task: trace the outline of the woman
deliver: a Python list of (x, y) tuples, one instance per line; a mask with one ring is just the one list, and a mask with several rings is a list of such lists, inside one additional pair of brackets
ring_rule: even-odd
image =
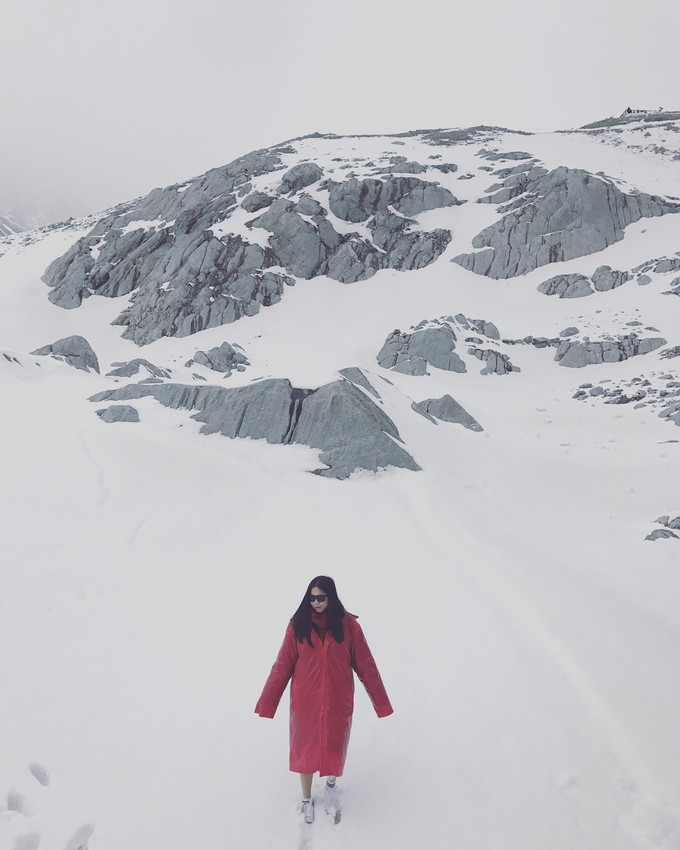
[(323, 794), (326, 809), (338, 823), (341, 815), (334, 780), (343, 773), (352, 719), (354, 686), (353, 669), (364, 685), (379, 718), (391, 715), (393, 711), (376, 665), (355, 615), (346, 612), (338, 597), (333, 578), (318, 575), (310, 583), (300, 605), (290, 621), (280, 650), (255, 709), (258, 716), (273, 718), (286, 685), (292, 676), (290, 703), (290, 770), (300, 774), (303, 794), (302, 810), (306, 823), (314, 821), (314, 802), (311, 795), (312, 778), (315, 771), (328, 778)]

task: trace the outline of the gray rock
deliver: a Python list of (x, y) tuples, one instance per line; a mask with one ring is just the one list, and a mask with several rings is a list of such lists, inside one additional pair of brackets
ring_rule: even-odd
[(427, 366), (430, 365), (440, 369), (462, 373), (466, 371), (465, 362), (454, 352), (456, 337), (452, 329), (446, 325), (434, 328), (425, 328), (409, 334), (403, 334), (396, 329), (386, 340), (377, 356), (379, 366), (412, 375), (427, 375)]
[(108, 376), (119, 377), (131, 377), (135, 375), (143, 368), (149, 371), (153, 377), (160, 378), (170, 378), (170, 371), (168, 370), (159, 368), (149, 361), (142, 358), (136, 358), (132, 360), (124, 362), (116, 362), (112, 363), (113, 369), (105, 374)]
[(678, 539), (678, 535), (671, 531), (667, 529), (656, 529), (646, 536), (645, 540), (654, 541), (660, 539), (674, 538)]
[[(85, 296), (94, 293), (108, 297), (133, 294), (129, 306), (115, 322), (126, 327), (124, 337), (143, 345), (163, 336), (185, 336), (207, 327), (215, 327), (255, 313), (280, 299), (283, 286), (294, 282), (281, 276), (264, 274), (262, 270), (277, 263), (271, 252), (231, 234), (216, 238), (209, 228), (229, 217), (237, 202), (235, 193), (257, 176), (282, 168), (278, 151), (255, 151), (223, 168), (213, 170), (183, 186), (173, 186), (153, 192), (100, 220), (91, 232), (76, 243), (67, 253), (49, 266), (42, 279), (51, 287), (50, 300), (63, 307), (77, 307)], [(146, 227), (129, 228), (136, 221), (155, 223)]]
[(591, 278), (593, 285), (596, 290), (601, 292), (605, 291), (609, 291), (622, 285), (630, 279), (629, 272), (615, 271), (609, 266), (600, 266), (595, 271)]
[(108, 407), (100, 409), (96, 411), (97, 415), (104, 421), (108, 423), (121, 422), (139, 422), (140, 420), (138, 412), (135, 408), (129, 405), (112, 405)]
[(501, 152), (493, 151), (482, 148), (478, 153), (478, 156), (491, 161), (506, 160), (521, 160), (532, 159), (532, 155), (526, 152), (520, 151)]
[(93, 370), (98, 373), (100, 372), (99, 362), (93, 349), (84, 337), (78, 335), (74, 335), (59, 340), (51, 344), (42, 347), (31, 352), (33, 355), (46, 356), (50, 355), (64, 361), (72, 367), (85, 371)]
[(655, 520), (656, 523), (666, 526), (668, 525), (670, 519), (669, 515), (663, 515)]
[(352, 383), (362, 387), (375, 397), (379, 399), (380, 395), (368, 380), (363, 371), (357, 367), (350, 367), (339, 370), (339, 374)]
[(574, 326), (570, 326), (560, 331), (559, 336), (562, 337), (567, 337), (575, 335), (579, 333), (579, 329)]
[(205, 351), (197, 351), (192, 359), (185, 363), (185, 367), (190, 367), (196, 363), (218, 372), (223, 373), (228, 377), (236, 370), (240, 371), (244, 371), (245, 367), (250, 364), (246, 356), (242, 352), (237, 350), (226, 341), (221, 345)]
[(579, 274), (570, 274), (568, 275), (557, 275), (541, 283), (537, 288), (540, 293), (550, 296), (556, 295), (560, 298), (578, 298), (595, 294), (591, 288), (589, 279), (583, 275)]
[(656, 264), (653, 270), (656, 273), (665, 273), (680, 270), (680, 257), (675, 257), (673, 258), (667, 258), (663, 259)]
[(614, 183), (583, 171), (560, 167), (546, 174), (532, 175), (533, 169), (525, 175), (515, 175), (507, 180), (514, 181), (488, 200), (492, 203), (504, 203), (510, 194), (521, 188), (521, 194), (503, 208), (504, 218), (486, 228), (473, 239), (473, 247), (484, 250), (457, 256), (453, 261), (474, 272), (498, 279), (524, 274), (548, 263), (560, 262), (597, 252), (622, 239), (625, 227), (643, 217), (657, 216), (680, 211), (680, 204), (642, 193), (624, 195)]
[(435, 169), (445, 174), (457, 172), (458, 168), (457, 164), (449, 163), (439, 163), (432, 166)]
[(333, 214), (344, 220), (355, 223), (364, 221), (379, 212), (385, 212), (390, 205), (405, 216), (412, 216), (428, 210), (461, 204), (450, 191), (436, 184), (409, 177), (394, 177), (383, 181), (371, 178), (363, 180), (352, 179), (339, 183), (330, 183), (329, 204)]
[(595, 387), (593, 387), (589, 390), (588, 394), (591, 396), (597, 396), (601, 395), (605, 392), (603, 387), (599, 386)]
[(471, 345), (467, 352), (485, 363), (484, 367), (480, 372), (481, 375), (494, 374), (503, 375), (521, 371), (518, 367), (513, 365), (508, 356), (493, 349), (481, 349)]
[(494, 340), (500, 340), (500, 332), (494, 323), (486, 321), (482, 319), (470, 319), (460, 313), (448, 320), (454, 321), (460, 325), (463, 329), (476, 331), (476, 332)]
[(388, 267), (403, 271), (423, 268), (438, 259), (451, 241), (451, 232), (440, 228), (430, 232), (411, 232), (410, 227), (414, 222), (386, 211), (377, 213), (368, 225), (375, 245), (387, 254), (382, 263)]
[(284, 176), (278, 190), (281, 194), (293, 193), (314, 183), (321, 179), (323, 175), (323, 171), (317, 164), (310, 162), (303, 162), (291, 168)]
[(664, 359), (669, 359), (674, 358), (680, 356), (680, 344), (679, 346), (675, 346), (665, 350), (660, 353), (660, 357)]
[(640, 339), (634, 334), (620, 337), (617, 341), (612, 340), (594, 341), (562, 341), (556, 351), (554, 359), (562, 366), (577, 368), (592, 364), (619, 362), (634, 356), (645, 354), (655, 350), (667, 343), (663, 338), (650, 338)]
[(380, 269), (386, 267), (386, 256), (378, 252), (374, 247), (364, 240), (355, 237), (348, 240), (342, 244), (328, 260), (327, 267), (327, 273), (329, 277), (342, 283), (352, 283), (370, 278)]
[(362, 391), (346, 380), (339, 380), (313, 390), (294, 388), (286, 379), (270, 379), (243, 387), (231, 388), (166, 384), (153, 386), (136, 384), (94, 395), (90, 401), (135, 399), (150, 396), (170, 408), (196, 410), (193, 418), (202, 423), (201, 434), (219, 433), (228, 437), (248, 437), (276, 444), (303, 444), (320, 450), (320, 460), (328, 467), (314, 471), (320, 475), (342, 479), (359, 469), (375, 471), (391, 465), (416, 471), (420, 468), (400, 444), (401, 440), (396, 426)]
[(376, 169), (376, 173), (398, 173), (419, 174), (427, 171), (427, 167), (419, 163), (412, 161), (407, 161), (406, 157), (400, 156), (394, 156), (390, 158), (390, 164)]
[(325, 215), (325, 211), (321, 204), (309, 195), (303, 194), (295, 206), (295, 211), (302, 215), (311, 216), (320, 216)]
[(651, 283), (651, 277), (646, 274), (642, 274), (637, 277), (637, 281), (638, 285), (642, 286), (647, 285)]
[(412, 408), (418, 412), (442, 421), (459, 424), (468, 429), (479, 432), (483, 430), (482, 426), (456, 401), (448, 394), (436, 399), (427, 399), (418, 403), (413, 403)]
[(307, 279), (325, 273), (329, 257), (339, 248), (343, 241), (342, 236), (336, 232), (328, 220), (315, 215), (313, 222), (309, 222), (298, 214), (293, 203), (284, 199), (277, 199), (263, 215), (251, 222), (250, 226), (262, 228), (270, 232), (269, 244), (279, 264), (283, 266), (293, 275)]
[(680, 426), (680, 402), (675, 402), (668, 405), (661, 410), (658, 415), (661, 418), (671, 421)]
[(245, 197), (241, 202), (241, 206), (248, 212), (255, 212), (270, 206), (274, 199), (263, 192), (256, 191)]

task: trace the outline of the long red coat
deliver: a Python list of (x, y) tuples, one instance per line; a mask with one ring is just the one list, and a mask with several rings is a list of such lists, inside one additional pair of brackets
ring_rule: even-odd
[(353, 670), (357, 673), (369, 696), (378, 717), (389, 716), (393, 711), (375, 662), (355, 615), (347, 613), (343, 619), (344, 641), (338, 644), (328, 630), (323, 640), (312, 630), (312, 646), (306, 641), (297, 642), (292, 624), (288, 627), (280, 650), (254, 711), (262, 717), (273, 718), (288, 681), (292, 678), (290, 697), (290, 770), (298, 773), (342, 776), (348, 746), (353, 712), (354, 685)]

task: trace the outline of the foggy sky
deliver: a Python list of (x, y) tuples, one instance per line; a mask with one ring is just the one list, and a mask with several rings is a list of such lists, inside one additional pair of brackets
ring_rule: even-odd
[(441, 0), (181, 0), (59, 0), (0, 0), (0, 210), (10, 202), (44, 199), (78, 214), (95, 211), (223, 164), (251, 150), (311, 132), (366, 133), (491, 124), (535, 131), (570, 128), (633, 108), (680, 108), (675, 52), (680, 20), (680, 4), (673, 0), (575, 0), (559, 4), (549, 0), (471, 0), (466, 4)]

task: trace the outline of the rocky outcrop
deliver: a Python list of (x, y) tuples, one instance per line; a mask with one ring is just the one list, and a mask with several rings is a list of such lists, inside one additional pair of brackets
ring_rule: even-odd
[[(281, 300), (285, 287), (294, 285), (296, 276), (308, 279), (325, 274), (345, 284), (369, 278), (381, 269), (414, 270), (436, 261), (452, 239), (449, 230), (422, 231), (411, 217), (424, 211), (459, 204), (450, 191), (435, 183), (408, 176), (390, 176), (383, 179), (320, 182), (323, 170), (313, 162), (301, 162), (284, 172), (277, 189), (253, 190), (254, 180), (284, 169), (281, 153), (294, 153), (293, 149), (281, 147), (258, 151), (192, 181), (152, 192), (145, 198), (123, 206), (102, 220), (64, 255), (49, 266), (42, 279), (51, 287), (50, 299), (62, 308), (74, 309), (93, 294), (109, 297), (130, 296), (128, 305), (113, 323), (126, 327), (123, 336), (143, 346), (165, 336), (185, 336), (254, 315)], [(316, 192), (329, 192), (331, 203), (346, 221), (367, 221), (369, 234), (337, 232), (320, 200), (302, 191), (313, 184)], [(231, 225), (232, 215), (240, 206), (244, 212), (260, 213), (245, 226), (266, 230), (270, 236), (251, 239), (240, 217), (238, 225)], [(395, 157), (390, 167), (403, 167), (407, 160)]]
[(347, 380), (354, 384), (362, 387), (368, 392), (376, 398), (380, 399), (380, 395), (370, 382), (363, 371), (357, 367), (350, 367), (339, 370), (339, 374), (343, 376)]
[[(500, 341), (500, 332), (494, 323), (481, 319), (471, 319), (460, 313), (431, 320), (423, 320), (408, 331), (394, 330), (387, 338), (377, 356), (378, 364), (385, 368), (416, 376), (428, 374), (428, 366), (459, 373), (467, 372), (466, 364), (455, 350), (459, 334), (476, 334), (480, 336), (464, 336), (464, 342), (472, 345), (465, 345), (466, 353), (486, 362), (482, 374), (504, 374), (508, 371), (519, 371), (505, 355), (493, 349), (483, 350), (475, 346), (484, 342), (483, 337), (494, 342)], [(503, 339), (504, 343), (515, 342)]]
[(471, 319), (460, 313), (454, 316), (453, 319), (462, 329), (476, 332), (485, 336), (493, 340), (500, 340), (500, 332), (494, 323), (486, 321), (482, 319)]
[(484, 368), (479, 373), (483, 375), (493, 374), (502, 375), (520, 371), (519, 367), (512, 364), (508, 356), (500, 352), (493, 349), (481, 349), (471, 345), (467, 352), (485, 363)]
[(673, 532), (668, 529), (654, 529), (650, 534), (646, 536), (645, 540), (654, 541), (660, 539), (677, 538), (680, 536)]
[(163, 336), (184, 336), (202, 329), (228, 323), (278, 301), (286, 284), (292, 285), (292, 278), (264, 271), (277, 262), (270, 252), (235, 235), (214, 236), (211, 228), (227, 219), (237, 204), (236, 192), (253, 178), (282, 168), (278, 149), (258, 151), (185, 184), (153, 191), (146, 197), (99, 221), (93, 230), (48, 267), (43, 279), (52, 289), (49, 299), (63, 308), (75, 308), (90, 294), (116, 297), (133, 293), (133, 299), (115, 322), (127, 327), (123, 336), (143, 345)]
[(317, 164), (310, 162), (303, 162), (293, 167), (284, 175), (278, 190), (281, 194), (294, 193), (320, 180), (323, 175), (323, 171)]
[(197, 351), (192, 359), (185, 363), (186, 368), (196, 364), (202, 365), (217, 372), (224, 373), (226, 377), (229, 377), (233, 371), (244, 371), (249, 362), (245, 354), (238, 350), (227, 342), (206, 351)]
[[(497, 279), (505, 279), (526, 273), (549, 263), (565, 261), (600, 251), (623, 238), (625, 227), (643, 217), (657, 216), (680, 211), (680, 204), (642, 193), (624, 194), (613, 182), (585, 171), (560, 167), (547, 173), (531, 174), (534, 170), (510, 177), (488, 202), (506, 204), (500, 210), (505, 214), (501, 220), (486, 228), (473, 239), (473, 247), (482, 250), (457, 256), (453, 261), (473, 272)], [(509, 194), (515, 199), (507, 203)]]
[(630, 274), (627, 272), (613, 270), (610, 266), (603, 265), (597, 268), (591, 278), (595, 290), (602, 292), (614, 289), (626, 283), (630, 278)]
[(170, 384), (145, 385), (135, 384), (92, 396), (91, 401), (115, 401), (152, 397), (169, 408), (195, 410), (193, 418), (202, 423), (201, 434), (219, 433), (230, 438), (248, 437), (276, 444), (302, 444), (320, 450), (320, 459), (327, 467), (314, 471), (319, 475), (343, 479), (360, 469), (374, 471), (391, 466), (417, 471), (420, 467), (402, 446), (399, 433), (391, 419), (358, 388), (344, 379), (313, 389), (294, 388), (286, 379), (270, 379), (242, 387), (232, 388)]
[(246, 212), (253, 213), (270, 206), (274, 199), (274, 198), (262, 192), (257, 191), (248, 195), (241, 201), (241, 205)]
[(483, 430), (482, 426), (454, 399), (448, 394), (436, 399), (427, 399), (421, 402), (412, 404), (412, 409), (428, 418), (461, 425), (467, 429), (479, 432)]
[(450, 191), (436, 184), (409, 177), (394, 177), (386, 180), (372, 179), (359, 180), (355, 178), (339, 183), (331, 182), (329, 190), (329, 204), (332, 213), (342, 220), (354, 223), (362, 222), (379, 212), (384, 212), (391, 206), (404, 216), (414, 216), (424, 211), (461, 204)]
[(96, 411), (97, 415), (105, 422), (109, 423), (122, 422), (139, 422), (140, 420), (138, 412), (135, 408), (129, 405), (112, 405), (108, 407), (100, 409)]
[(402, 156), (391, 156), (389, 159), (389, 165), (382, 166), (375, 169), (375, 173), (396, 173), (419, 174), (427, 171), (427, 166), (414, 161), (408, 161), (406, 157)]
[(34, 350), (31, 354), (42, 356), (50, 355), (65, 362), (69, 365), (79, 370), (100, 372), (99, 362), (95, 353), (89, 343), (83, 336), (74, 335), (59, 340), (53, 343)]
[(170, 378), (170, 371), (156, 366), (148, 360), (141, 358), (136, 358), (132, 360), (124, 362), (115, 362), (111, 364), (114, 368), (105, 374), (108, 376), (119, 377), (131, 377), (137, 374), (142, 368), (149, 372), (151, 376), (161, 379), (166, 378)]
[(477, 155), (489, 161), (510, 160), (525, 160), (532, 159), (532, 154), (522, 151), (501, 152), (482, 148)]
[(451, 240), (451, 232), (440, 228), (430, 232), (411, 232), (411, 227), (415, 222), (387, 211), (377, 213), (369, 224), (374, 244), (386, 255), (383, 261), (383, 267), (404, 271), (423, 268), (429, 265), (441, 255)]
[(250, 227), (263, 228), (270, 233), (269, 243), (276, 261), (295, 276), (308, 279), (324, 274), (343, 283), (350, 283), (369, 278), (380, 269), (389, 268), (404, 271), (425, 267), (438, 258), (450, 242), (450, 231), (439, 229), (431, 232), (411, 231), (414, 221), (388, 212), (377, 213), (368, 224), (374, 242), (369, 242), (355, 234), (340, 235), (325, 216), (315, 211), (310, 220), (299, 213), (296, 205), (286, 199), (277, 199), (263, 215), (249, 223)]
[(646, 354), (655, 350), (666, 344), (666, 340), (659, 338), (640, 338), (635, 334), (620, 336), (617, 340), (587, 341), (564, 341), (560, 343), (556, 351), (554, 359), (562, 366), (577, 368), (593, 364), (620, 362), (634, 356)]
[(659, 417), (675, 423), (675, 424), (680, 426), (680, 401), (675, 401), (663, 408), (659, 413)]
[(377, 356), (378, 364), (384, 368), (412, 375), (426, 375), (428, 365), (441, 369), (462, 373), (466, 371), (465, 362), (454, 352), (457, 336), (449, 325), (442, 325), (438, 327), (428, 327), (416, 330), (412, 333), (406, 333), (396, 330), (387, 338)]
[(673, 529), (680, 530), (680, 516), (670, 519), (669, 515), (665, 515), (656, 519), (656, 524), (663, 526), (663, 528), (653, 530), (645, 539), (652, 541), (660, 539), (666, 539), (673, 538), (680, 539), (680, 535), (674, 533)]
[(578, 298), (588, 296), (594, 294), (588, 278), (580, 274), (571, 274), (567, 275), (557, 275), (543, 282), (537, 287), (538, 291), (545, 295), (552, 296), (556, 295), (560, 298)]

